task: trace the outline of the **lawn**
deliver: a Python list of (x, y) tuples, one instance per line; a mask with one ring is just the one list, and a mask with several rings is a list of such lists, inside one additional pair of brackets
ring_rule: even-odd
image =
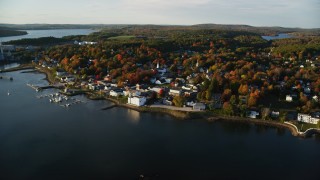
[(300, 122), (295, 122), (294, 124), (297, 126), (298, 130), (302, 131), (303, 132), (307, 130), (308, 129), (313, 128), (317, 128), (319, 127), (315, 124), (312, 124)]
[(134, 38), (137, 36), (117, 36), (108, 38), (110, 40), (124, 40)]

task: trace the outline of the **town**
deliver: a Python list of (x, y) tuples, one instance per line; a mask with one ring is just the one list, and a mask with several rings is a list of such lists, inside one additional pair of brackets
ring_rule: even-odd
[[(144, 106), (191, 112), (200, 112), (205, 111), (223, 115), (292, 123), (302, 130), (308, 128), (319, 128), (320, 122), (320, 76), (320, 37), (299, 32), (291, 32), (292, 38), (272, 40), (270, 41), (263, 39), (259, 33), (243, 31), (231, 31), (208, 29), (187, 29), (171, 27), (128, 27), (103, 30), (87, 36), (77, 36), (65, 38), (66, 42), (44, 48), (43, 47), (31, 48), (27, 46), (26, 51), (33, 56), (33, 64), (52, 76), (51, 83), (65, 86), (64, 92), (70, 95), (84, 92), (92, 94), (96, 97), (113, 99), (121, 103), (139, 107)], [(9, 53), (16, 51), (11, 44)]]

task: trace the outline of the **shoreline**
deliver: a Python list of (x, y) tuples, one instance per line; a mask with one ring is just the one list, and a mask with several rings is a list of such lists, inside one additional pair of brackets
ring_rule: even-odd
[[(105, 98), (100, 98), (114, 103), (113, 107), (121, 107), (138, 111), (139, 112), (160, 113), (164, 113), (173, 117), (180, 120), (195, 119), (200, 119), (205, 120), (208, 122), (222, 121), (237, 122), (250, 124), (268, 126), (277, 128), (281, 128), (288, 129), (292, 135), (296, 137), (305, 138), (310, 137), (315, 134), (320, 134), (320, 129), (309, 129), (304, 132), (300, 132), (295, 125), (288, 122), (283, 123), (274, 121), (258, 119), (254, 119), (235, 116), (231, 116), (212, 114), (206, 114), (206, 111), (200, 112), (187, 112), (181, 111), (162, 108), (154, 108), (147, 106), (139, 107), (121, 103), (117, 100), (109, 97), (103, 97)], [(50, 84), (54, 84), (54, 78), (48, 70), (40, 68), (30, 63), (31, 64), (27, 64), (21, 65), (17, 67), (1, 71), (2, 72), (10, 72), (29, 69), (34, 69), (39, 72), (46, 75), (45, 81), (46, 79)], [(89, 95), (85, 93), (89, 99), (91, 99)]]

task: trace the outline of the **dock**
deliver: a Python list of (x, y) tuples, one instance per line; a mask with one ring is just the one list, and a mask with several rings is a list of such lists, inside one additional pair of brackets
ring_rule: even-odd
[(13, 77), (7, 76), (0, 76), (0, 79), (7, 79), (12, 81), (13, 79)]
[(59, 106), (64, 107), (71, 107), (69, 106), (77, 104), (81, 103), (85, 103), (85, 101), (83, 101), (75, 99), (75, 101), (73, 102), (62, 105)]
[(27, 87), (28, 86), (32, 88), (37, 91), (44, 90), (44, 89), (57, 88), (61, 88), (61, 86), (57, 85), (53, 85), (39, 86), (27, 83)]

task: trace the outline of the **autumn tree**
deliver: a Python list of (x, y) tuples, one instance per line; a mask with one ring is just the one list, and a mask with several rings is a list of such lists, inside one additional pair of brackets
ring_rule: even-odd
[(241, 84), (238, 90), (239, 94), (243, 95), (247, 95), (248, 93), (248, 91), (249, 89), (247, 84)]
[(234, 113), (234, 109), (232, 105), (228, 102), (224, 102), (223, 107), (224, 113), (228, 115), (233, 115)]
[(248, 100), (248, 106), (251, 107), (255, 106), (257, 104), (257, 100), (254, 96), (250, 96)]

